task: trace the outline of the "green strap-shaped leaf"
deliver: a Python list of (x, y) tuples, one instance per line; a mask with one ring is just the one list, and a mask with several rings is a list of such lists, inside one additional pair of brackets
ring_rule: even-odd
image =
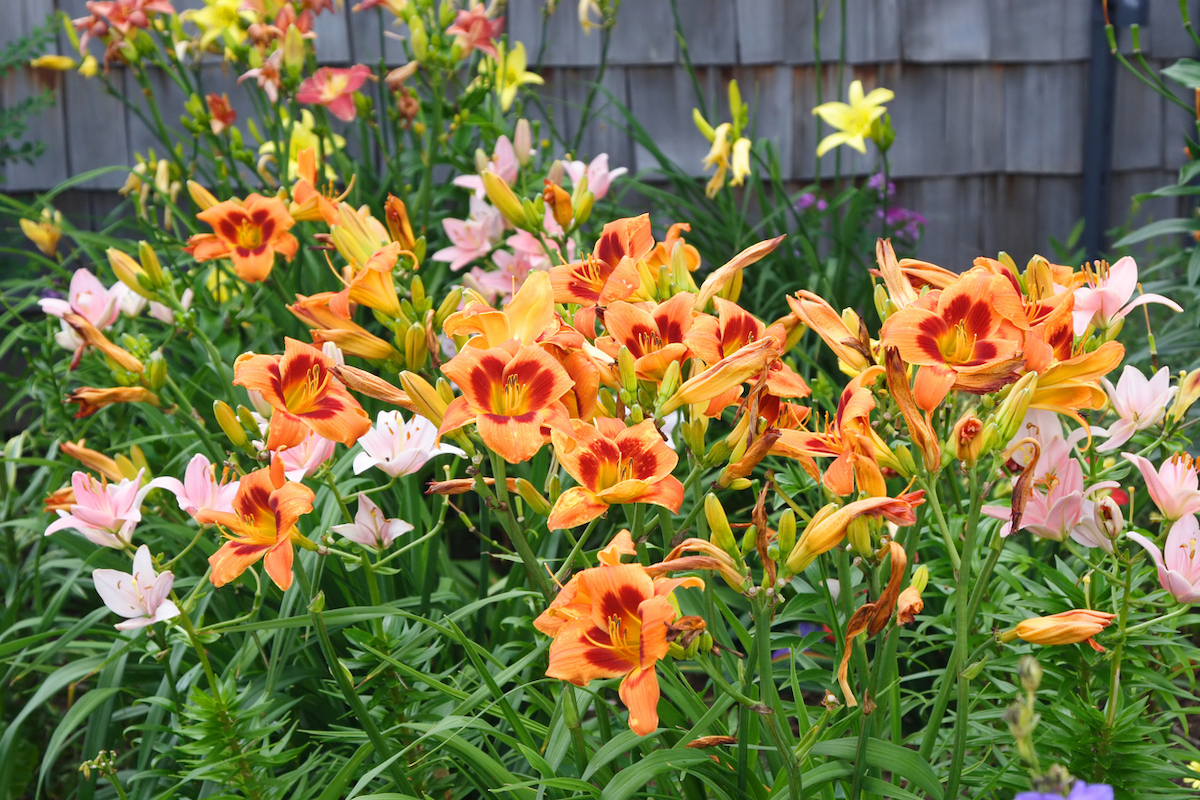
[(632, 795), (661, 773), (681, 771), (691, 766), (711, 762), (708, 754), (701, 750), (664, 750), (655, 752), (617, 773), (613, 780), (605, 787), (601, 795), (601, 800), (624, 800)]
[[(889, 771), (904, 778), (936, 800), (942, 800), (943, 794), (942, 787), (931, 766), (915, 751), (883, 740), (872, 738), (867, 741), (865, 760), (868, 766)], [(858, 741), (855, 736), (816, 743), (812, 750), (813, 756), (821, 755), (853, 763), (857, 756)], [(805, 774), (806, 789), (809, 784), (809, 773)]]

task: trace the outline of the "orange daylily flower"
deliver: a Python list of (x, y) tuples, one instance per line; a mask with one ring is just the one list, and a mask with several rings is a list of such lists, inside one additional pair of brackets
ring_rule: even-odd
[(401, 354), (388, 342), (371, 333), (350, 319), (352, 306), (349, 300), (349, 289), (338, 293), (326, 292), (310, 296), (297, 295), (297, 302), (287, 307), (290, 312), (306, 325), (314, 329), (310, 331), (314, 341), (318, 344), (328, 341), (335, 343), (345, 354), (373, 360), (388, 360), (403, 361)]
[(635, 372), (639, 379), (660, 382), (670, 363), (683, 361), (689, 354), (689, 348), (684, 342), (692, 324), (694, 295), (685, 292), (677, 294), (650, 310), (624, 301), (613, 302), (604, 312), (603, 321), (609, 335), (596, 338), (596, 347), (615, 359), (624, 345), (635, 358)]
[(323, 221), (330, 226), (342, 224), (338, 206), (350, 192), (354, 182), (354, 175), (344, 192), (339, 195), (333, 195), (331, 186), (328, 194), (322, 193), (318, 188), (316, 148), (311, 146), (303, 149), (297, 154), (296, 180), (292, 189), (292, 201), (287, 211), (295, 221)]
[(570, 433), (555, 429), (551, 434), (557, 457), (564, 468), (580, 485), (563, 492), (554, 505), (547, 523), (550, 530), (572, 528), (586, 523), (606, 513), (611, 504), (650, 503), (665, 507), (677, 514), (684, 498), (683, 484), (670, 474), (678, 462), (678, 455), (667, 445), (651, 419), (627, 429), (620, 420), (597, 418), (595, 426), (575, 420), (571, 424)]
[(648, 213), (636, 217), (619, 219), (605, 224), (593, 251), (584, 261), (551, 267), (549, 273), (554, 292), (554, 301), (558, 303), (572, 303), (584, 306), (604, 306), (614, 301), (627, 299), (642, 286), (637, 263), (650, 253), (654, 245)]
[(689, 272), (695, 272), (701, 264), (701, 257), (698, 250), (683, 239), (681, 232), (690, 232), (692, 226), (688, 223), (676, 223), (670, 226), (664, 239), (656, 244), (654, 248), (646, 258), (646, 265), (655, 270), (661, 266), (670, 266), (672, 253), (677, 244), (683, 248), (684, 264)]
[(851, 330), (843, 318), (822, 298), (811, 292), (801, 290), (794, 296), (787, 296), (787, 302), (800, 321), (820, 337), (838, 358), (843, 370), (851, 374), (857, 374), (875, 363), (869, 336), (862, 330)]
[(445, 333), (452, 336), (470, 335), (467, 346), (482, 348), (499, 347), (514, 339), (522, 346), (543, 343), (554, 344), (563, 351), (580, 347), (584, 338), (565, 324), (554, 310), (554, 299), (550, 276), (542, 271), (533, 271), (502, 310), (497, 310), (476, 296), (469, 300), (462, 310), (449, 315), (442, 326)]
[(862, 516), (882, 517), (898, 525), (906, 526), (914, 524), (916, 520), (914, 509), (924, 502), (924, 490), (908, 493), (895, 497), (873, 497), (857, 500), (840, 507), (832, 503), (825, 506), (815, 514), (794, 546), (786, 561), (788, 569), (793, 573), (802, 572), (821, 554), (839, 546), (845, 537), (848, 526), (855, 519)]
[(550, 648), (547, 676), (583, 686), (596, 679), (622, 677), (618, 695), (630, 711), (629, 726), (638, 736), (652, 733), (658, 726), (657, 706), (660, 694), (654, 665), (669, 652), (668, 626), (677, 616), (670, 594), (679, 587), (704, 587), (700, 578), (653, 578), (641, 564), (621, 564), (620, 555), (634, 553), (628, 532), (624, 530), (600, 555), (600, 566), (577, 572), (533, 624), (540, 631), (555, 638)]
[(242, 354), (235, 362), (233, 383), (259, 392), (273, 408), (266, 448), (273, 450), (300, 445), (310, 429), (321, 436), (351, 446), (371, 428), (371, 419), (331, 371), (334, 362), (317, 347), (287, 337), (284, 355)]
[(113, 404), (132, 403), (147, 403), (156, 407), (162, 405), (158, 396), (144, 387), (135, 386), (131, 387), (116, 387), (104, 388), (82, 387), (72, 391), (66, 398), (65, 402), (78, 404), (79, 408), (73, 418), (85, 418), (94, 414), (102, 408)]
[(1115, 341), (1109, 341), (1090, 353), (1082, 353), (1066, 360), (1053, 363), (1038, 374), (1038, 382), (1030, 402), (1030, 407), (1051, 410), (1080, 419), (1077, 412), (1082, 409), (1102, 409), (1109, 400), (1099, 384), (1100, 379), (1121, 364), (1125, 351), (1124, 345)]
[(671, 398), (661, 406), (660, 413), (666, 414), (682, 406), (711, 401), (748, 380), (764, 375), (779, 359), (782, 349), (782, 341), (768, 331), (768, 335), (743, 347), (712, 365), (707, 369), (685, 381)]
[(706, 277), (699, 290), (695, 304), (697, 309), (704, 309), (710, 300), (716, 296), (729, 282), (740, 278), (741, 271), (746, 267), (758, 262), (776, 249), (787, 235), (782, 235), (772, 239), (760, 241), (746, 248), (720, 267), (714, 270)]
[(1022, 312), (1022, 298), (1006, 278), (975, 268), (945, 290), (933, 291), (889, 317), (881, 329), (884, 345), (897, 347), (904, 362), (922, 366), (915, 379), (914, 393), (918, 405), (927, 412), (937, 408), (952, 389), (980, 394), (996, 391), (1019, 378), (1017, 370), (1022, 362), (1019, 331), (1009, 320)]
[(572, 383), (566, 371), (551, 355), (535, 345), (522, 345), (511, 350), (504, 348), (466, 348), (443, 366), (443, 373), (464, 392), (449, 404), (439, 429), (439, 436), (474, 422), (480, 435), (488, 447), (511, 463), (520, 463), (533, 457), (544, 444), (543, 426), (569, 430), (569, 415), (560, 400), (571, 389)]
[(376, 310), (388, 317), (394, 319), (404, 316), (394, 282), (392, 271), (404, 249), (397, 243), (392, 243), (381, 248), (371, 255), (350, 281), (347, 288), (348, 298), (351, 302)]
[(200, 509), (193, 515), (199, 523), (219, 525), (229, 540), (208, 559), (212, 569), (210, 580), (214, 586), (220, 587), (240, 576), (249, 566), (263, 558), (266, 572), (281, 590), (286, 591), (292, 583), (293, 541), (303, 538), (293, 530), (299, 517), (312, 511), (315, 496), (312, 490), (302, 484), (285, 480), (283, 460), (275, 456), (270, 467), (255, 471), (242, 478), (233, 503), (234, 513)]
[(249, 283), (264, 281), (270, 274), (276, 253), (282, 253), (289, 262), (295, 257), (299, 244), (296, 238), (288, 232), (295, 222), (280, 199), (251, 193), (244, 201), (233, 199), (221, 202), (199, 213), (196, 217), (213, 227), (213, 234), (198, 234), (191, 237), (186, 248), (199, 262), (224, 258), (230, 258), (239, 278)]
[(870, 387), (883, 371), (882, 367), (874, 366), (852, 379), (842, 392), (834, 421), (826, 424), (825, 433), (818, 433), (801, 430), (783, 430), (772, 450), (773, 454), (795, 457), (835, 457), (823, 476), (823, 482), (833, 493), (843, 496), (853, 493), (856, 483), (859, 491), (872, 496), (886, 495), (886, 484), (876, 457), (877, 448), (887, 450), (871, 426), (870, 415), (876, 404)]

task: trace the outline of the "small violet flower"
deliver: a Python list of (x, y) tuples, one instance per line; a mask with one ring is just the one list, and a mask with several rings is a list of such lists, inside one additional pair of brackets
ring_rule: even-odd
[[(1065, 800), (1113, 800), (1114, 794), (1111, 786), (1104, 784), (1088, 784), (1077, 780), (1073, 785), (1071, 791)], [(1063, 800), (1063, 796), (1058, 793), (1053, 793), (1032, 791), (1017, 794), (1013, 800)]]
[(410, 474), (418, 470), (432, 457), (445, 454), (466, 455), (458, 448), (443, 444), (437, 444), (437, 426), (427, 419), (418, 415), (405, 422), (398, 411), (381, 411), (378, 415), (376, 424), (357, 441), (363, 451), (356, 456), (353, 462), (353, 470), (357, 476), (374, 466), (392, 477)]
[(587, 179), (587, 189), (591, 191), (596, 200), (602, 199), (607, 193), (611, 183), (614, 179), (627, 173), (627, 168), (623, 167), (610, 170), (608, 153), (600, 153), (590, 163), (585, 165), (582, 161), (573, 161), (565, 162), (564, 167), (574, 186), (578, 186), (585, 175)]
[(1149, 538), (1134, 532), (1127, 533), (1128, 537), (1146, 549), (1155, 563), (1161, 585), (1180, 603), (1189, 604), (1200, 602), (1200, 549), (1196, 546), (1200, 535), (1200, 520), (1194, 514), (1183, 517), (1172, 524), (1168, 533), (1164, 550), (1160, 550)]
[(110, 569), (98, 569), (93, 572), (93, 581), (99, 595), (110, 610), (127, 619), (115, 625), (118, 630), (131, 630), (174, 618), (180, 615), (178, 607), (167, 597), (173, 587), (174, 575), (170, 570), (157, 575), (153, 568), (149, 549), (143, 545), (138, 548), (134, 558), (132, 574)]
[(387, 547), (398, 537), (413, 530), (413, 525), (400, 519), (387, 518), (378, 506), (364, 495), (360, 495), (354, 522), (331, 526), (331, 530), (360, 545), (382, 549)]
[(1182, 453), (1175, 454), (1156, 469), (1150, 461), (1144, 457), (1124, 452), (1123, 457), (1135, 464), (1143, 476), (1152, 500), (1166, 519), (1172, 522), (1200, 511), (1200, 492), (1196, 464), (1190, 456)]
[(82, 471), (75, 471), (72, 478), (74, 500), (69, 513), (61, 510), (57, 511), (59, 519), (47, 526), (45, 535), (72, 528), (97, 545), (121, 549), (130, 544), (134, 528), (141, 519), (140, 506), (151, 485), (141, 486), (143, 471), (132, 480), (123, 480), (118, 483), (99, 481)]
[(1133, 258), (1126, 256), (1110, 266), (1088, 275), (1088, 286), (1077, 288), (1074, 293), (1074, 302), (1072, 314), (1075, 335), (1083, 335), (1091, 323), (1101, 330), (1106, 330), (1114, 323), (1123, 318), (1134, 309), (1147, 303), (1156, 303), (1168, 306), (1179, 313), (1183, 309), (1170, 299), (1158, 294), (1144, 294), (1129, 302), (1138, 284), (1138, 268)]
[(162, 488), (174, 495), (181, 510), (193, 516), (200, 510), (233, 513), (233, 500), (241, 483), (237, 480), (226, 482), (228, 475), (217, 476), (217, 467), (204, 454), (196, 454), (190, 461), (186, 469), (183, 482), (170, 476), (153, 479), (148, 486)]
[(1108, 429), (1092, 427), (1093, 434), (1107, 437), (1107, 441), (1097, 448), (1097, 452), (1111, 452), (1117, 450), (1137, 432), (1160, 424), (1178, 387), (1170, 387), (1170, 369), (1164, 366), (1149, 380), (1135, 367), (1126, 364), (1115, 387), (1105, 377), (1102, 381), (1113, 409), (1120, 419)]

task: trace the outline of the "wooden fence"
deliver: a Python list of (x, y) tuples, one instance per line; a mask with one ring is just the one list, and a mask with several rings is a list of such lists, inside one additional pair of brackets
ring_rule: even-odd
[[(1084, 131), (1092, 0), (847, 0), (845, 85), (855, 78), (896, 91), (890, 110), (898, 134), (890, 157), (900, 205), (919, 211), (929, 220), (921, 255), (945, 265), (964, 266), (976, 254), (1007, 250), (1020, 260), (1036, 251), (1049, 252), (1048, 237), (1063, 238), (1081, 215)], [(723, 104), (725, 82), (736, 77), (753, 108), (757, 136), (770, 138), (781, 155), (785, 175), (799, 187), (815, 175), (817, 71), (813, 50), (814, 3), (809, 0), (676, 0), (690, 55), (706, 94)], [(611, 47), (604, 89), (631, 109), (667, 155), (698, 174), (707, 145), (690, 121), (695, 92), (680, 57), (670, 0), (623, 0)], [(110, 164), (128, 164), (153, 141), (148, 131), (115, 100), (74, 73), (52, 76), (61, 101), (36, 120), (34, 135), (46, 143), (47, 153), (35, 166), (9, 165), (6, 192), (45, 190), (74, 173)], [(1131, 195), (1168, 183), (1183, 160), (1182, 137), (1192, 120), (1118, 67), (1115, 84), (1110, 223), (1126, 221)], [(547, 107), (570, 132), (600, 59), (600, 36), (580, 32), (572, 0), (563, 0), (549, 23), (543, 66)], [(318, 18), (319, 59), (334, 64), (377, 60), (382, 41), (389, 62), (402, 58), (397, 46), (381, 37), (375, 15), (343, 12)], [(1110, 0), (1110, 5), (1133, 5), (1142, 17), (1142, 50), (1156, 68), (1197, 53), (1179, 21), (1177, 0)], [(610, 108), (584, 133), (584, 152), (609, 152), (611, 165), (651, 171), (656, 163), (619, 124), (620, 115)], [(82, 15), (84, 0), (0, 0), (5, 10), (0, 42), (29, 30), (55, 8)], [(123, 174), (104, 175), (59, 203), (67, 213), (100, 214), (113, 206)], [(542, 27), (540, 1), (510, 0), (507, 11), (509, 33), (538, 54)], [(819, 0), (821, 56), (836, 60), (839, 42), (839, 0)], [(12, 102), (37, 89), (37, 78), (27, 72), (12, 75), (0, 88), (0, 101)], [(166, 120), (178, 119), (184, 100), (164, 80), (159, 87)], [(215, 64), (205, 68), (205, 82), (218, 91), (230, 89), (235, 78)], [(1176, 213), (1171, 200), (1144, 205), (1139, 220)], [(826, 63), (821, 75), (824, 98), (835, 96), (837, 73)], [(843, 156), (843, 164), (861, 173), (873, 167), (869, 160)], [(825, 176), (832, 172), (832, 156), (826, 156)]]

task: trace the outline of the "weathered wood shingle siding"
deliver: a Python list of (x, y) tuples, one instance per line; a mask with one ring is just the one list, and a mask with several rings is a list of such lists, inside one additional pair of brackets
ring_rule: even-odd
[[(890, 108), (898, 135), (889, 160), (901, 203), (929, 219), (922, 255), (934, 261), (962, 267), (973, 255), (1005, 249), (1019, 259), (1036, 251), (1049, 252), (1049, 237), (1064, 238), (1081, 213), (1081, 179), (1092, 0), (848, 0), (843, 87), (856, 78), (897, 92)], [(812, 111), (818, 99), (813, 32), (820, 25), (822, 99), (837, 96), (836, 59), (841, 37), (837, 0), (678, 0), (678, 10), (703, 92), (719, 113), (726, 114), (725, 84), (735, 76), (753, 107), (755, 135), (772, 139), (791, 185), (800, 186), (815, 177), (818, 134)], [(603, 90), (630, 107), (664, 153), (699, 177), (707, 145), (692, 126), (693, 84), (682, 65), (670, 0), (625, 0), (611, 46)], [(140, 120), (74, 74), (50, 77), (60, 91), (60, 103), (37, 119), (35, 135), (47, 144), (47, 155), (34, 167), (9, 165), (7, 191), (44, 190), (72, 174), (113, 163), (128, 163), (153, 140)], [(1131, 195), (1168, 182), (1183, 160), (1181, 137), (1189, 117), (1117, 68), (1110, 225), (1125, 221)], [(546, 26), (544, 109), (572, 137), (600, 59), (600, 35), (580, 32), (573, 2), (565, 0)], [(376, 13), (346, 15), (318, 17), (318, 54), (326, 63), (378, 62), (381, 31)], [(622, 117), (601, 93), (598, 113), (582, 136), (582, 153), (608, 152), (612, 163), (648, 173), (657, 163), (622, 127)], [(1179, 22), (1177, 0), (1147, 0), (1141, 44), (1155, 68), (1197, 52)], [(26, 32), (55, 7), (79, 16), (85, 0), (2, 0), (6, 14), (0, 44)], [(525, 43), (532, 62), (540, 52), (543, 21), (539, 0), (510, 0), (507, 12), (509, 34)], [(111, 173), (90, 182), (91, 200), (64, 196), (59, 204), (96, 212), (112, 205), (107, 191), (121, 184), (124, 176)], [(233, 88), (236, 77), (214, 64), (203, 73), (205, 89), (228, 92), (243, 119), (252, 108)], [(169, 81), (154, 82), (167, 124), (177, 126), (184, 98)], [(35, 90), (33, 75), (20, 71), (0, 85), (0, 102), (13, 102)], [(862, 175), (875, 168), (875, 159), (842, 149), (842, 170)], [(1139, 220), (1175, 213), (1174, 200), (1144, 204)], [(384, 37), (384, 55), (390, 65), (403, 60), (399, 43)], [(830, 176), (836, 157), (827, 155), (821, 173)], [(137, 85), (125, 77), (128, 94), (141, 98)], [(202, 0), (180, 0), (178, 8), (197, 6)]]

